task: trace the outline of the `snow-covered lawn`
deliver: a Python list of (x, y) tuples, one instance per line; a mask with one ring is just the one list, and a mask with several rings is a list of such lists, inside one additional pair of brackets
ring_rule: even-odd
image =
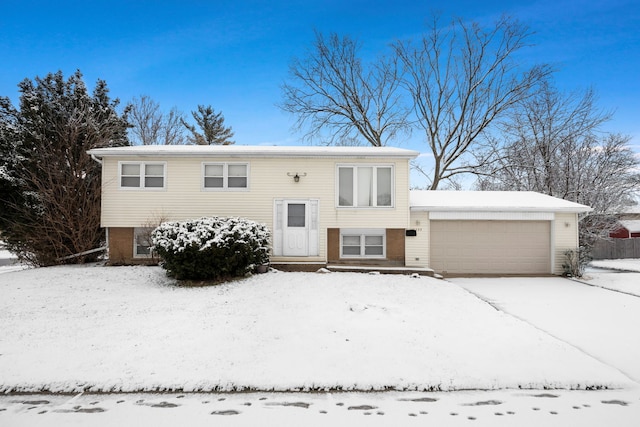
[[(177, 287), (158, 267), (104, 267), (96, 265), (32, 269), (0, 275), (0, 325), (0, 391), (140, 391), (172, 389), (191, 391), (254, 389), (263, 390), (381, 390), (389, 388), (402, 390), (457, 389), (626, 387), (634, 384), (622, 373), (537, 328), (501, 312), (454, 284), (429, 278), (349, 273), (292, 273), (274, 272), (212, 287), (191, 288)], [(550, 320), (563, 323), (562, 317)]]
[(640, 259), (619, 259), (601, 260), (597, 260), (591, 261), (590, 265), (594, 267), (606, 269), (618, 270), (640, 272)]
[(28, 267), (17, 262), (17, 257), (12, 253), (5, 249), (2, 241), (0, 241), (0, 274), (9, 272), (22, 270)]
[[(579, 280), (588, 284), (640, 296), (640, 259), (614, 259), (612, 260), (602, 260), (592, 261), (591, 266), (596, 268), (589, 268), (584, 277)], [(606, 270), (618, 271), (616, 274)]]

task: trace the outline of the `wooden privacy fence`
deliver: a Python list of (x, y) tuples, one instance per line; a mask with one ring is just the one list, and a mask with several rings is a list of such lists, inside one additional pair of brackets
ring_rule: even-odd
[(640, 238), (629, 238), (627, 239), (615, 239), (598, 241), (593, 247), (591, 255), (594, 260), (607, 259), (640, 258)]

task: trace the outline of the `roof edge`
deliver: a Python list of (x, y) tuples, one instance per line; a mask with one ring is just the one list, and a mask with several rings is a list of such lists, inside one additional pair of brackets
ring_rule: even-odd
[(211, 156), (237, 158), (241, 157), (272, 158), (280, 157), (285, 158), (388, 158), (398, 158), (409, 159), (416, 158), (420, 153), (414, 150), (392, 147), (315, 147), (293, 146), (289, 147), (283, 146), (223, 146), (185, 146), (191, 149), (177, 149), (164, 146), (157, 146), (155, 150), (151, 148), (141, 148), (141, 146), (129, 146), (125, 147), (112, 147), (91, 149), (86, 152), (98, 158), (111, 157), (192, 157)]
[(576, 206), (576, 207), (519, 207), (508, 208), (502, 207), (463, 207), (439, 206), (435, 207), (423, 206), (410, 206), (410, 211), (425, 212), (493, 212), (491, 213), (500, 212), (550, 212), (573, 213), (581, 213), (593, 211), (593, 208), (587, 206), (581, 207)]

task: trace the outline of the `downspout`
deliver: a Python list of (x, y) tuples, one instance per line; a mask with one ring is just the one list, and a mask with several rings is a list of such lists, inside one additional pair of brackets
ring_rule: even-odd
[[(104, 247), (106, 252), (106, 256), (109, 261), (110, 259), (109, 236), (109, 229), (107, 226), (105, 229), (105, 245)], [(102, 160), (98, 158), (95, 154), (91, 154), (91, 159), (95, 161), (102, 166), (103, 162)]]

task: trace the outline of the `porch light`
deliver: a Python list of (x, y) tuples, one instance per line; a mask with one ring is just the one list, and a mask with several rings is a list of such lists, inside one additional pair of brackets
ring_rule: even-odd
[(288, 171), (287, 175), (291, 177), (293, 177), (294, 182), (298, 183), (300, 180), (301, 175), (303, 177), (307, 175), (308, 174), (304, 173), (301, 174), (297, 172), (293, 173), (289, 173)]

